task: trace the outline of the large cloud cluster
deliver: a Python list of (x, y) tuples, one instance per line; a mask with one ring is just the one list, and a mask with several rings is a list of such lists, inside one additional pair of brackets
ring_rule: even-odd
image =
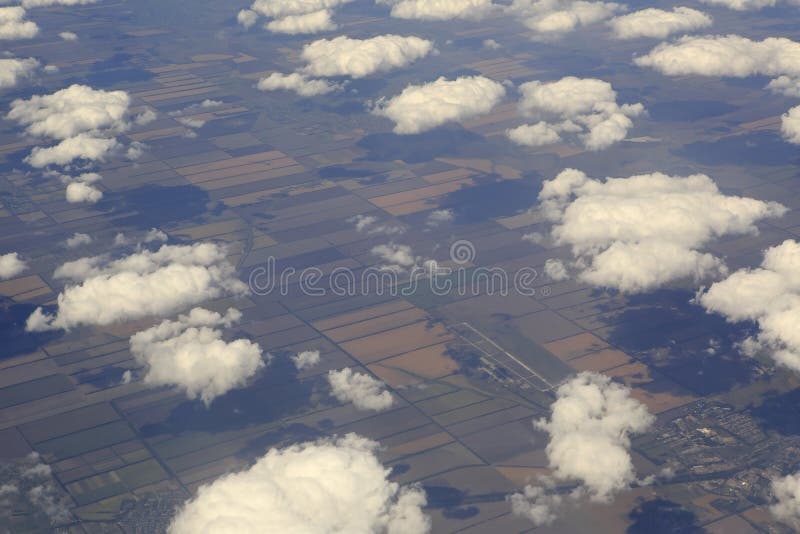
[(496, 6), (489, 0), (377, 0), (376, 3), (391, 6), (391, 16), (395, 18), (434, 21), (441, 21), (457, 19), (476, 20), (482, 19), (493, 12)]
[(354, 78), (362, 78), (373, 74), (407, 66), (434, 51), (433, 42), (417, 37), (386, 34), (366, 39), (357, 39), (341, 36), (331, 39), (320, 39), (306, 45), (300, 56), (307, 64), (298, 72), (289, 74), (275, 73), (259, 81), (258, 88), (265, 91), (276, 90), (291, 90), (302, 96), (307, 97), (325, 94), (342, 89), (342, 85), (323, 80), (310, 78), (311, 76), (330, 77), (348, 76)]
[(388, 34), (365, 39), (356, 39), (345, 36), (340, 36), (333, 39), (323, 39), (312, 42), (304, 47), (301, 56), (307, 64), (303, 71), (311, 75), (328, 77), (337, 76), (349, 76), (353, 78), (361, 78), (379, 72), (385, 72), (397, 68), (406, 67), (415, 61), (426, 56), (433, 51), (433, 42), (414, 36), (403, 36)]
[(628, 14), (616, 17), (608, 22), (616, 39), (632, 39), (645, 37), (663, 39), (675, 33), (683, 33), (709, 27), (713, 22), (711, 17), (700, 11), (686, 7), (675, 7), (670, 11), (654, 8), (648, 8)]
[(135, 334), (130, 339), (131, 353), (139, 364), (146, 367), (144, 382), (155, 386), (175, 385), (184, 390), (190, 399), (200, 398), (208, 407), (215, 398), (235, 388), (241, 387), (264, 366), (260, 346), (246, 339), (225, 342), (222, 331), (214, 327), (223, 326), (228, 327), (241, 319), (241, 312), (230, 308), (224, 316), (202, 308), (194, 308), (186, 315), (180, 315), (176, 321), (166, 320), (153, 327)]
[(380, 100), (372, 112), (388, 118), (395, 122), (394, 132), (398, 134), (415, 134), (427, 131), (450, 122), (458, 122), (489, 113), (504, 97), (506, 89), (499, 83), (481, 76), (471, 76), (448, 80), (442, 77), (433, 82), (421, 85), (409, 85), (398, 95), (387, 100)]
[(585, 27), (608, 19), (616, 14), (625, 10), (623, 5), (611, 2), (576, 0), (514, 0), (512, 4), (508, 9), (512, 13), (521, 18), (525, 26), (535, 32), (534, 38), (556, 38), (573, 31), (581, 27)]
[(50, 165), (65, 165), (78, 158), (102, 161), (108, 153), (120, 145), (112, 135), (126, 129), (128, 125), (130, 98), (126, 92), (97, 90), (87, 86), (77, 84), (48, 95), (36, 95), (27, 100), (19, 99), (13, 101), (7, 117), (25, 127), (26, 133), (34, 137), (49, 138), (60, 141), (57, 145), (45, 148), (35, 147), (26, 161), (31, 165), (38, 168)]
[(197, 495), (180, 510), (167, 531), (171, 534), (194, 534), (203, 532), (252, 534), (268, 532), (283, 533), (326, 533), (423, 534), (430, 531), (430, 522), (421, 509), (426, 503), (425, 492), (415, 487), (403, 487), (388, 480), (389, 470), (382, 466), (375, 454), (378, 444), (355, 434), (349, 434), (341, 438), (302, 443), (282, 449), (271, 449), (247, 470), (227, 475), (199, 488)]
[[(637, 479), (630, 454), (631, 436), (647, 431), (655, 419), (643, 404), (631, 397), (629, 389), (604, 375), (584, 371), (561, 385), (556, 392), (557, 398), (551, 406), (550, 420), (541, 419), (533, 424), (550, 435), (546, 452), (554, 480), (576, 481), (581, 485), (566, 498), (577, 499), (585, 495), (595, 502), (610, 502), (616, 494), (630, 487)], [(523, 492), (510, 496), (513, 513), (529, 519), (537, 525), (550, 524), (557, 516), (558, 509), (565, 499), (553, 490), (553, 480), (545, 478), (543, 486), (528, 485)]]
[(125, 127), (130, 98), (126, 92), (96, 90), (90, 87), (76, 84), (48, 95), (36, 95), (27, 100), (19, 99), (12, 102), (8, 118), (26, 127), (26, 132), (32, 136), (65, 139), (86, 132), (100, 132), (108, 130), (121, 130)]
[(576, 480), (592, 501), (609, 502), (615, 494), (629, 487), (637, 479), (630, 453), (630, 436), (644, 432), (656, 421), (645, 405), (630, 396), (630, 389), (613, 381), (608, 376), (584, 371), (561, 385), (556, 392), (556, 400), (551, 406), (550, 420), (538, 420), (535, 425), (549, 434), (550, 440), (546, 447), (547, 458), (556, 480)]
[(777, 76), (782, 74), (791, 75), (800, 75), (800, 43), (784, 38), (769, 37), (761, 41), (756, 41), (736, 35), (725, 36), (685, 36), (672, 43), (662, 43), (645, 55), (635, 59), (635, 63), (640, 66), (653, 68), (667, 75), (673, 76), (692, 75), (737, 77), (747, 77), (755, 75)]
[(255, 0), (249, 9), (240, 11), (237, 17), (238, 22), (244, 26), (249, 27), (255, 24), (261, 15), (272, 19), (265, 25), (266, 29), (274, 33), (293, 34), (312, 34), (336, 29), (336, 24), (332, 21), (333, 9), (353, 0)]
[(561, 385), (556, 392), (557, 398), (551, 407), (551, 419), (538, 421), (535, 425), (549, 434), (550, 439), (546, 451), (555, 478), (563, 480), (579, 480), (592, 500), (607, 502), (618, 492), (630, 486), (637, 479), (630, 455), (630, 436), (645, 432), (655, 420), (643, 404), (630, 396), (630, 390), (601, 374), (584, 372)]
[(725, 279), (715, 283), (698, 295), (696, 301), (709, 311), (722, 314), (730, 321), (755, 321), (760, 329), (756, 335), (747, 339), (742, 345), (745, 353), (767, 352), (781, 365), (800, 373), (800, 243), (788, 240), (765, 251), (760, 268), (738, 270)]
[(25, 59), (0, 59), (0, 89), (15, 87), (21, 80), (31, 77), (40, 64), (36, 59), (30, 58)]
[(771, 488), (775, 501), (770, 507), (770, 512), (778, 519), (790, 525), (796, 529), (800, 529), (800, 473), (796, 473), (777, 478), (772, 480)]
[(52, 329), (68, 329), (82, 325), (107, 325), (122, 321), (152, 316), (167, 316), (206, 300), (229, 294), (244, 294), (248, 288), (235, 277), (234, 269), (226, 260), (224, 248), (216, 244), (200, 243), (199, 244), (174, 246), (164, 245), (157, 251), (144, 250), (114, 261), (102, 256), (85, 258), (66, 263), (56, 270), (55, 277), (72, 280), (57, 297), (58, 307), (56, 315), (46, 315), (40, 307), (29, 317), (26, 327), (30, 332)]
[(539, 121), (508, 130), (507, 135), (513, 142), (526, 146), (543, 146), (561, 141), (563, 135), (574, 136), (589, 150), (601, 150), (625, 138), (629, 129), (634, 125), (630, 119), (644, 113), (644, 106), (640, 103), (619, 105), (616, 101), (617, 95), (610, 83), (594, 78), (578, 78), (569, 76), (553, 82), (530, 81), (518, 87), (522, 96), (518, 106), (522, 116)]
[(333, 370), (329, 371), (327, 378), (333, 394), (340, 402), (351, 402), (359, 410), (383, 411), (393, 406), (394, 400), (390, 392), (385, 390), (382, 382), (366, 374), (354, 372), (349, 367), (337, 371)]
[(22, 7), (15, 6), (11, 7), (0, 7), (0, 40), (11, 40), (26, 39), (35, 37), (39, 31), (39, 27), (33, 22), (25, 20), (26, 10)]
[(543, 214), (553, 223), (552, 236), (557, 244), (571, 246), (580, 280), (593, 285), (612, 288), (631, 293), (647, 291), (684, 278), (702, 279), (726, 273), (722, 260), (701, 250), (710, 240), (727, 235), (752, 234), (758, 232), (755, 223), (761, 219), (780, 216), (787, 210), (781, 204), (742, 197), (723, 195), (709, 177), (701, 174), (684, 177), (675, 177), (657, 173), (633, 176), (628, 178), (608, 178), (604, 181), (589, 178), (584, 172), (568, 168), (552, 180), (544, 182), (539, 197)]
[(20, 258), (18, 253), (13, 252), (1, 255), (0, 256), (0, 280), (10, 279), (18, 275), (27, 269), (27, 264)]
[[(742, 78), (756, 75), (777, 76), (767, 87), (772, 90), (790, 96), (800, 96), (800, 43), (784, 38), (767, 38), (761, 41), (755, 41), (736, 35), (723, 36), (683, 37), (674, 43), (662, 43), (646, 55), (636, 58), (635, 63), (640, 66), (651, 67), (669, 76), (693, 75), (735, 77)], [(795, 108), (784, 115), (782, 130), (785, 138), (792, 143), (800, 143), (800, 126), (796, 123), (800, 112)]]

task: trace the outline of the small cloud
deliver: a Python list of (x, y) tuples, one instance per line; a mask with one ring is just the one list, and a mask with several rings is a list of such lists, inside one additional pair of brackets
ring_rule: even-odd
[(12, 252), (0, 256), (0, 280), (4, 280), (16, 277), (28, 268), (27, 264), (21, 259), (18, 253)]
[(332, 370), (328, 374), (328, 381), (332, 389), (333, 395), (341, 402), (352, 402), (356, 409), (360, 410), (383, 411), (389, 408), (394, 404), (394, 400), (390, 392), (385, 390), (382, 382), (366, 374), (353, 372), (349, 367), (338, 371)]
[(256, 344), (244, 338), (229, 342), (223, 340), (223, 332), (216, 327), (222, 326), (229, 327), (241, 318), (241, 312), (230, 308), (224, 316), (201, 308), (195, 308), (185, 315), (180, 315), (176, 321), (167, 320), (149, 329), (134, 334), (130, 339), (131, 353), (139, 364), (145, 367), (144, 383), (155, 386), (174, 385), (184, 390), (189, 399), (200, 398), (207, 407), (216, 398), (233, 389), (241, 387), (264, 366), (261, 348)]
[(66, 246), (71, 249), (76, 248), (90, 244), (93, 241), (90, 235), (83, 233), (76, 233), (65, 241)]
[(320, 351), (316, 350), (307, 350), (292, 356), (292, 360), (298, 370), (304, 370), (316, 366), (320, 361)]
[(569, 275), (566, 268), (561, 260), (555, 259), (548, 259), (545, 263), (544, 268), (545, 274), (550, 280), (557, 281), (562, 281), (568, 279)]
[(398, 95), (391, 98), (379, 101), (373, 109), (374, 114), (388, 118), (395, 122), (394, 133), (404, 135), (421, 133), (451, 122), (459, 122), (487, 114), (505, 97), (505, 89), (502, 84), (482, 76), (464, 76), (451, 81), (442, 77), (433, 82), (420, 85), (409, 85)]
[(435, 210), (430, 213), (427, 218), (426, 223), (427, 227), (436, 227), (440, 225), (453, 222), (454, 218), (454, 214), (452, 210), (446, 209), (441, 209), (439, 210)]

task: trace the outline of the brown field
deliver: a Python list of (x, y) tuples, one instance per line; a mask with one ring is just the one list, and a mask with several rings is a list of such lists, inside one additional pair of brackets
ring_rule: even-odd
[(594, 371), (596, 372), (603, 371), (627, 364), (633, 359), (623, 352), (618, 350), (606, 349), (598, 352), (592, 353), (569, 361), (569, 365), (577, 371)]
[(689, 403), (698, 398), (680, 386), (661, 376), (639, 362), (624, 365), (605, 371), (604, 374), (619, 379), (631, 389), (631, 396), (645, 404), (650, 412), (656, 414)]
[(458, 370), (459, 365), (446, 354), (447, 347), (445, 343), (409, 352), (383, 360), (379, 363), (367, 366), (371, 369), (379, 367), (405, 371), (413, 375), (429, 378), (439, 378), (453, 373)]
[(457, 168), (455, 169), (427, 175), (422, 177), (422, 179), (431, 184), (435, 184), (452, 181), (454, 180), (468, 178), (474, 175), (476, 171), (464, 168)]
[(707, 525), (704, 527), (706, 531), (712, 534), (757, 534), (762, 531), (757, 530), (740, 516), (738, 515), (734, 515), (719, 520)]
[(404, 300), (394, 300), (387, 303), (361, 309), (318, 321), (313, 322), (312, 325), (320, 331), (326, 331), (350, 324), (367, 320), (372, 318), (390, 314), (411, 308), (411, 304)]
[(363, 363), (370, 363), (391, 356), (401, 354), (427, 346), (450, 341), (454, 338), (443, 326), (439, 325), (428, 326), (427, 322), (420, 322), (411, 325), (347, 342), (341, 344), (342, 348)]
[(379, 364), (372, 364), (367, 366), (378, 378), (393, 388), (406, 388), (420, 384), (424, 380), (414, 375), (399, 369), (386, 367)]
[(607, 343), (590, 333), (582, 333), (570, 337), (545, 344), (544, 348), (564, 361), (567, 361), (587, 354), (608, 347)]
[(424, 320), (427, 316), (425, 312), (417, 308), (411, 308), (391, 314), (325, 331), (326, 335), (335, 342), (341, 342), (358, 338), (414, 323)]
[(369, 201), (379, 208), (383, 208), (390, 213), (397, 215), (396, 211), (401, 210), (403, 214), (411, 213), (411, 211), (406, 211), (401, 205), (408, 204), (416, 206), (422, 201), (431, 201), (441, 196), (458, 190), (465, 185), (474, 185), (472, 178), (466, 177), (438, 184), (386, 195), (372, 198)]

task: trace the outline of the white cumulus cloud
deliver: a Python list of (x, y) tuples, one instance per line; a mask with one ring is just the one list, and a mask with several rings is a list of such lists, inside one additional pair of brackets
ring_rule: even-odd
[(316, 366), (320, 361), (320, 352), (317, 350), (306, 350), (292, 356), (292, 360), (297, 370), (304, 370)]
[(620, 4), (611, 2), (575, 0), (514, 0), (512, 4), (508, 9), (511, 13), (520, 18), (525, 26), (535, 32), (534, 37), (547, 39), (560, 37), (581, 27), (585, 27), (605, 20), (624, 10), (624, 6)]
[(721, 314), (732, 322), (753, 321), (759, 326), (759, 332), (742, 343), (743, 352), (751, 355), (761, 352), (767, 353), (779, 364), (800, 373), (800, 243), (788, 240), (765, 251), (760, 268), (738, 270), (723, 280), (716, 282), (697, 296), (696, 301), (708, 311)]
[(350, 2), (353, 0), (255, 0), (250, 9), (259, 14), (267, 17), (276, 18), (280, 18), (291, 15), (300, 15), (314, 12), (325, 9), (332, 9)]
[(354, 372), (349, 367), (338, 371), (332, 369), (327, 376), (333, 395), (341, 402), (352, 402), (356, 409), (361, 410), (383, 411), (393, 406), (394, 400), (390, 392), (385, 390), (382, 382), (366, 374)]
[(567, 125), (552, 124), (545, 121), (540, 121), (534, 124), (525, 124), (508, 130), (506, 134), (511, 141), (519, 145), (534, 147), (546, 146), (560, 142), (562, 140), (561, 131), (565, 131), (564, 126), (570, 127)]
[(450, 122), (458, 122), (489, 113), (504, 97), (506, 89), (499, 83), (481, 76), (471, 76), (448, 80), (442, 77), (433, 82), (422, 85), (409, 85), (399, 95), (379, 102), (374, 109), (374, 113), (388, 118), (395, 122), (394, 132), (398, 134), (415, 134), (427, 131)]
[(30, 58), (25, 59), (0, 59), (0, 89), (15, 87), (21, 80), (31, 77), (40, 64), (36, 59)]
[(619, 492), (629, 487), (637, 479), (630, 454), (630, 436), (645, 432), (655, 420), (643, 404), (631, 397), (629, 389), (598, 373), (583, 372), (561, 385), (556, 392), (557, 399), (551, 406), (551, 415), (549, 419), (536, 422), (536, 426), (548, 433), (550, 439), (546, 449), (549, 464), (553, 471), (553, 476), (558, 479), (579, 481), (592, 500), (600, 502), (608, 502)]
[(545, 261), (544, 270), (545, 274), (550, 280), (557, 281), (562, 281), (569, 278), (568, 272), (563, 262), (557, 259), (549, 259)]
[(784, 137), (788, 142), (795, 144), (800, 144), (800, 106), (793, 107), (787, 113), (782, 116), (782, 121), (781, 130)]
[(11, 40), (26, 39), (35, 37), (39, 31), (39, 27), (33, 22), (25, 20), (26, 10), (22, 7), (15, 6), (11, 7), (0, 7), (0, 40)]
[(103, 256), (85, 258), (64, 264), (55, 271), (55, 278), (72, 280), (59, 295), (57, 300), (58, 308), (55, 315), (46, 315), (40, 307), (29, 317), (26, 327), (30, 332), (52, 329), (69, 329), (82, 325), (104, 325), (151, 316), (170, 315), (203, 301), (229, 294), (244, 294), (248, 288), (234, 276), (234, 268), (226, 261), (224, 247), (209, 243), (198, 243), (191, 245), (164, 245), (157, 251), (143, 250), (117, 260), (111, 260)]
[(776, 76), (783, 75), (800, 75), (800, 43), (784, 38), (771, 37), (760, 41), (756, 41), (736, 35), (724, 36), (683, 36), (673, 43), (662, 43), (645, 55), (635, 59), (635, 63), (640, 66), (653, 68), (667, 75), (674, 76), (691, 75), (737, 77), (741, 78), (756, 75)]
[(225, 341), (219, 326), (229, 327), (240, 320), (241, 312), (231, 308), (224, 315), (201, 308), (194, 308), (188, 314), (179, 316), (176, 321), (166, 320), (153, 327), (135, 334), (130, 339), (131, 353), (139, 364), (146, 367), (144, 382), (153, 386), (174, 385), (184, 390), (189, 399), (200, 398), (207, 407), (214, 399), (233, 389), (242, 387), (265, 366), (259, 345), (246, 339)]
[(337, 25), (332, 20), (332, 13), (328, 10), (322, 10), (304, 14), (291, 15), (278, 19), (272, 20), (265, 25), (265, 28), (274, 33), (294, 35), (299, 34), (313, 34), (336, 29)]
[(257, 22), (259, 15), (255, 11), (248, 9), (244, 9), (239, 11), (237, 15), (237, 22), (246, 28), (250, 28)]
[(71, 6), (82, 5), (88, 5), (97, 3), (100, 0), (22, 0), (22, 5), (26, 7), (43, 7), (57, 5)]
[(119, 147), (114, 135), (128, 128), (130, 97), (126, 92), (97, 90), (87, 86), (76, 84), (48, 95), (36, 95), (28, 99), (18, 99), (13, 101), (7, 117), (25, 127), (25, 132), (31, 136), (59, 140), (59, 144), (49, 147), (35, 147), (26, 159), (29, 164), (38, 168), (53, 164), (65, 165), (78, 158), (103, 161), (110, 152)]
[(800, 78), (783, 75), (771, 81), (766, 87), (772, 92), (786, 96), (800, 98)]
[(78, 247), (90, 244), (93, 241), (91, 236), (87, 234), (77, 232), (67, 239), (65, 243), (68, 248), (78, 248)]
[(110, 154), (121, 146), (115, 138), (98, 137), (91, 134), (82, 133), (63, 140), (57, 144), (50, 147), (34, 147), (24, 161), (35, 168), (42, 168), (52, 165), (64, 166), (79, 158), (91, 161), (105, 161)]
[(766, 7), (772, 7), (776, 5), (776, 0), (700, 0), (701, 2), (712, 5), (720, 5), (738, 11), (759, 10)]
[(624, 139), (633, 124), (631, 118), (641, 115), (645, 110), (641, 103), (619, 105), (616, 101), (617, 94), (609, 82), (592, 78), (578, 78), (570, 76), (551, 82), (530, 81), (519, 86), (521, 98), (518, 106), (521, 114), (538, 122), (511, 129), (506, 134), (515, 143), (528, 146), (542, 146), (560, 141), (564, 135), (574, 136), (589, 150), (602, 150)]
[(247, 28), (253, 26), (261, 15), (272, 19), (264, 27), (271, 32), (289, 34), (310, 34), (333, 30), (337, 27), (332, 18), (334, 9), (353, 0), (257, 0), (247, 9), (241, 10), (237, 16), (237, 22)]
[(301, 54), (302, 59), (307, 62), (304, 72), (311, 75), (327, 77), (338, 76), (349, 76), (353, 78), (361, 78), (379, 72), (386, 72), (397, 68), (406, 67), (415, 61), (426, 56), (433, 51), (433, 42), (414, 36), (403, 36), (387, 34), (365, 39), (356, 39), (345, 36), (340, 36), (333, 39), (321, 39), (306, 45)]
[(778, 519), (790, 525), (796, 529), (800, 529), (800, 473), (795, 473), (771, 480), (771, 488), (775, 501), (769, 508), (771, 513)]
[(82, 182), (77, 181), (68, 184), (66, 188), (66, 199), (68, 203), (88, 203), (92, 204), (96, 203), (102, 199), (103, 195), (102, 191), (92, 185)]
[(675, 177), (657, 173), (633, 176), (628, 178), (608, 178), (604, 181), (592, 179), (579, 170), (567, 169), (552, 180), (544, 182), (539, 196), (541, 212), (553, 223), (552, 236), (556, 244), (570, 246), (575, 257), (580, 280), (596, 286), (613, 288), (630, 293), (648, 291), (685, 278), (702, 279), (726, 273), (722, 260), (701, 250), (710, 240), (727, 235), (753, 234), (757, 232), (756, 222), (764, 218), (781, 216), (787, 210), (783, 205), (749, 198), (723, 195), (709, 177), (701, 174), (684, 177)]
[(384, 235), (391, 236), (400, 235), (405, 233), (405, 228), (401, 226), (389, 223), (379, 223), (377, 217), (373, 216), (357, 215), (347, 220), (354, 223), (357, 232), (369, 235)]
[(455, 218), (453, 211), (449, 209), (439, 209), (431, 212), (428, 216), (426, 220), (426, 226), (431, 227), (437, 227), (441, 225), (453, 222)]
[(531, 485), (529, 484), (524, 487), (522, 492), (511, 494), (508, 499), (512, 505), (512, 514), (529, 519), (536, 526), (548, 525), (554, 522), (558, 517), (558, 513), (563, 501), (562, 497), (547, 487)]
[(12, 102), (8, 118), (25, 127), (28, 134), (38, 137), (49, 137), (55, 139), (65, 139), (86, 132), (98, 132), (108, 130), (121, 130), (125, 128), (130, 99), (125, 91), (112, 91), (96, 90), (88, 86), (76, 84), (48, 95), (36, 95), (27, 100), (17, 99)]
[(329, 93), (340, 89), (340, 86), (324, 80), (312, 79), (302, 74), (298, 73), (285, 74), (275, 72), (260, 80), (257, 86), (259, 90), (266, 91), (283, 90), (292, 91), (303, 97), (310, 97)]
[(349, 434), (344, 437), (297, 444), (283, 449), (272, 449), (246, 470), (226, 475), (198, 489), (197, 496), (180, 509), (167, 531), (171, 534), (196, 534), (202, 532), (256, 534), (268, 532), (281, 533), (325, 533), (424, 534), (430, 531), (430, 521), (422, 510), (426, 503), (425, 493), (417, 487), (404, 487), (388, 480), (389, 470), (382, 465), (375, 454), (378, 444), (355, 434)]
[(0, 255), (0, 279), (4, 280), (15, 277), (27, 269), (27, 264), (20, 258), (18, 253), (14, 252)]
[(681, 6), (674, 8), (670, 11), (654, 8), (649, 8), (613, 18), (609, 22), (614, 36), (618, 39), (632, 39), (644, 37), (663, 39), (675, 33), (684, 33), (708, 27), (714, 22), (711, 17), (701, 11)]
[(476, 20), (481, 20), (491, 13), (497, 7), (489, 0), (377, 0), (377, 4), (383, 4), (391, 7), (391, 16), (395, 18), (434, 21), (441, 21), (457, 19)]
[(417, 260), (410, 246), (391, 242), (386, 244), (376, 245), (371, 250), (371, 254), (378, 257), (384, 264), (384, 268), (398, 271), (402, 271), (415, 265)]

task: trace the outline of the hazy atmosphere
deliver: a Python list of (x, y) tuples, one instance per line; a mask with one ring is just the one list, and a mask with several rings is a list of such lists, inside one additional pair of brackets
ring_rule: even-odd
[(225, 534), (788, 533), (800, 531), (800, 0), (586, 1), (582, 0), (0, 0), (0, 532)]

